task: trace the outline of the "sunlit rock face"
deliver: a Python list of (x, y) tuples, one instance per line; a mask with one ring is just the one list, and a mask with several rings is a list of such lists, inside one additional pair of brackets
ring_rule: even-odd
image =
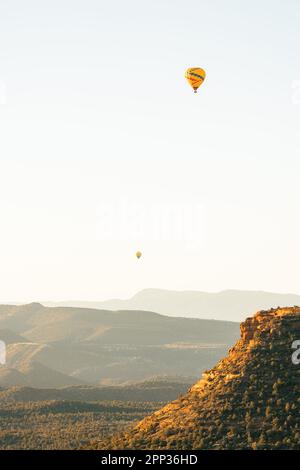
[(109, 441), (95, 444), (95, 447), (146, 449), (300, 449), (300, 367), (292, 363), (292, 343), (300, 338), (300, 307), (291, 307), (260, 311), (241, 324), (241, 338), (229, 351), (227, 357), (223, 359), (212, 369), (204, 373), (199, 381), (190, 388), (189, 392), (143, 420), (126, 433), (112, 437)]

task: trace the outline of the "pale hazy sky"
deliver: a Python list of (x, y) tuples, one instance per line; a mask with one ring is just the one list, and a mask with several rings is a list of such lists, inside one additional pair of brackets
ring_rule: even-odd
[[(128, 0), (124, 1), (80, 0), (1, 0), (0, 11), (0, 301), (66, 300), (73, 299), (92, 300), (131, 295), (140, 289), (150, 287), (217, 291), (223, 289), (257, 289), (299, 293), (300, 175), (300, 4), (298, 0), (256, 0), (249, 2), (238, 0)], [(184, 70), (195, 65), (206, 69), (207, 79), (196, 96), (185, 82)], [(144, 254), (138, 262), (134, 254), (139, 248)]]

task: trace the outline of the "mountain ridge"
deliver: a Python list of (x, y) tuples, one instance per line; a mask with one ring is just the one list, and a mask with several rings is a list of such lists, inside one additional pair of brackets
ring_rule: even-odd
[(220, 360), (213, 368), (203, 373), (202, 378), (192, 386), (186, 394), (144, 419), (132, 429), (120, 435), (113, 436), (110, 440), (93, 444), (93, 448), (129, 449), (300, 449), (300, 368), (292, 364), (291, 346), (293, 341), (300, 338), (300, 307), (287, 307), (260, 311), (242, 323), (240, 328), (241, 336), (225, 358)]
[[(221, 357), (228, 346), (238, 336), (238, 323), (231, 322), (167, 316), (154, 312), (135, 310), (112, 311), (71, 307), (47, 307), (36, 302), (22, 306), (14, 306), (0, 305), (0, 329), (3, 333), (3, 339), (11, 339), (7, 344), (7, 367), (12, 370), (5, 372), (0, 367), (0, 384), (10, 385), (61, 386), (81, 383), (94, 385), (115, 384), (142, 380), (159, 375), (183, 375), (198, 376), (201, 369), (212, 365), (217, 358)], [(46, 379), (38, 378), (35, 372), (42, 365), (51, 370), (48, 385)], [(56, 384), (54, 371), (65, 376), (58, 375)], [(16, 374), (16, 369), (24, 375)], [(29, 368), (34, 364), (34, 369)]]
[(70, 305), (76, 307), (103, 308), (111, 310), (140, 310), (153, 311), (164, 315), (189, 317), (205, 319), (209, 319), (233, 321), (242, 321), (254, 311), (272, 308), (282, 305), (300, 305), (300, 295), (294, 294), (274, 293), (262, 290), (258, 291), (250, 291), (229, 289), (218, 292), (208, 292), (193, 290), (184, 290), (178, 291), (163, 289), (150, 288), (141, 290), (128, 299), (113, 299), (96, 302), (75, 301), (55, 302), (44, 302), (45, 305), (58, 305), (65, 306)]

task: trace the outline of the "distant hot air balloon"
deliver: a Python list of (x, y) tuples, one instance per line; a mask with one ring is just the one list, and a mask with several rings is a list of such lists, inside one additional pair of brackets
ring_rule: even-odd
[(136, 256), (139, 260), (140, 259), (142, 255), (143, 254), (139, 251), (136, 252)]
[(205, 79), (206, 75), (206, 73), (202, 68), (196, 67), (191, 67), (193, 68), (188, 68), (185, 73), (185, 77), (194, 90), (194, 94), (195, 92), (196, 94), (198, 89)]

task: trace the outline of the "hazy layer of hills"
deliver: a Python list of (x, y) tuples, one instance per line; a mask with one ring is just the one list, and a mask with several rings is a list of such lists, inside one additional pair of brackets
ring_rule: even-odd
[(208, 319), (228, 320), (241, 322), (254, 311), (273, 308), (284, 305), (300, 305), (300, 295), (290, 294), (282, 294), (259, 291), (249, 291), (227, 290), (216, 293), (211, 293), (196, 291), (176, 291), (156, 289), (146, 289), (139, 292), (130, 299), (115, 299), (104, 301), (94, 302), (74, 301), (51, 303), (52, 302), (44, 303), (47, 305), (83, 307), (84, 308), (96, 308), (114, 310), (144, 310), (153, 311), (165, 315), (203, 318)]
[(223, 356), (228, 348), (238, 337), (239, 324), (230, 322), (170, 317), (147, 311), (115, 311), (68, 307), (46, 307), (38, 303), (20, 306), (0, 305), (0, 338), (7, 343), (7, 366), (0, 366), (0, 386), (21, 386), (42, 388), (72, 386), (83, 384), (114, 384), (148, 379), (155, 376), (170, 375), (196, 376)]
[(292, 342), (300, 339), (300, 308), (284, 308), (259, 312), (241, 325), (241, 338), (229, 352), (228, 356), (219, 362), (215, 367), (203, 374), (202, 379), (191, 388), (189, 392), (143, 420), (130, 431), (95, 444), (93, 448), (171, 449), (300, 449), (300, 367), (292, 363)]
[(148, 402), (166, 402), (174, 399), (186, 392), (189, 387), (195, 382), (195, 378), (189, 377), (158, 377), (151, 380), (115, 386), (104, 386), (100, 387), (90, 386), (79, 386), (65, 387), (58, 389), (51, 389), (47, 388), (41, 389), (29, 387), (18, 387), (4, 388), (0, 389), (0, 402), (12, 403), (17, 402), (19, 403), (52, 401), (93, 402), (106, 400), (110, 401), (115, 400), (121, 401)]

